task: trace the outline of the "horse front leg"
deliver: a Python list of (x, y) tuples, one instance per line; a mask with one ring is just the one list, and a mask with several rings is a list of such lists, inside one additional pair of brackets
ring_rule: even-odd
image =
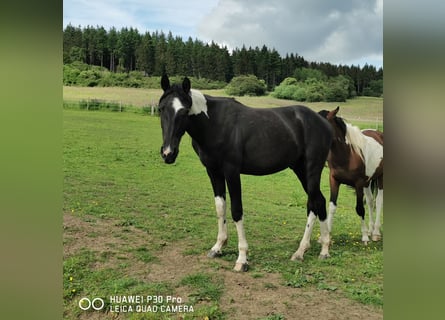
[(330, 196), (329, 209), (327, 218), (327, 222), (329, 233), (331, 233), (332, 229), (333, 221), (337, 206), (337, 201), (339, 190), (340, 183), (336, 180), (332, 174), (330, 174)]
[(303, 261), (304, 253), (309, 249), (311, 236), (316, 217), (318, 216), (320, 224), (320, 237), (319, 241), (322, 247), (319, 257), (321, 259), (325, 259), (330, 257), (329, 251), (330, 239), (329, 227), (327, 222), (326, 203), (325, 199), (320, 190), (320, 186), (319, 182), (321, 173), (317, 175), (309, 175), (310, 179), (308, 179), (307, 189), (308, 197), (307, 212), (308, 218), (303, 237), (297, 250), (292, 256), (290, 260), (298, 260)]
[(369, 241), (368, 230), (365, 220), (365, 211), (363, 201), (364, 192), (363, 187), (356, 187), (356, 211), (358, 215), (359, 215), (361, 219), (361, 223), (362, 241), (364, 245), (367, 245)]
[[(329, 208), (326, 221), (329, 234), (333, 233), (332, 232), (332, 229), (334, 217), (337, 207), (337, 201), (339, 190), (340, 184), (334, 177), (331, 171), (330, 173), (329, 179), (330, 183), (330, 195)], [(318, 241), (321, 245), (322, 242), (321, 237), (321, 232)]]
[[(310, 247), (310, 240), (312, 232), (316, 218), (314, 212), (310, 211), (308, 213), (306, 226), (305, 227), (305, 231), (302, 239), (296, 252), (292, 255), (291, 260), (296, 260), (303, 261), (304, 259), (304, 254)], [(320, 237), (320, 241), (321, 243), (321, 239)]]
[(247, 259), (248, 245), (246, 238), (245, 233), (243, 222), (243, 210), (242, 206), (241, 183), (240, 176), (239, 172), (232, 171), (226, 174), (226, 178), (230, 196), (231, 202), (231, 209), (232, 217), (236, 227), (238, 238), (238, 247), (239, 253), (238, 258), (235, 265), (234, 270), (238, 272), (241, 271), (248, 271), (248, 263)]
[(227, 244), (228, 235), (227, 231), (226, 212), (226, 200), (225, 179), (223, 174), (213, 170), (207, 169), (208, 175), (211, 181), (214, 193), (215, 206), (217, 215), (218, 223), (218, 231), (217, 240), (214, 246), (212, 247), (207, 256), (211, 258), (214, 258), (222, 255), (222, 247)]

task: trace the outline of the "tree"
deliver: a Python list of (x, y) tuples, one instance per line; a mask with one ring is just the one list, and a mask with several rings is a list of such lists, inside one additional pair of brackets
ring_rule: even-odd
[(103, 67), (104, 65), (104, 61), (107, 48), (107, 34), (106, 30), (102, 27), (98, 27), (94, 40), (95, 40), (95, 46), (97, 54), (98, 57), (100, 62), (100, 66)]
[(166, 72), (166, 53), (167, 45), (165, 35), (162, 31), (160, 33), (156, 32), (153, 36), (155, 48), (155, 61), (156, 61), (154, 73), (159, 76), (165, 74)]
[(146, 75), (154, 75), (155, 57), (155, 51), (154, 44), (152, 40), (152, 37), (149, 32), (146, 32), (142, 38), (140, 43), (136, 50), (136, 66), (138, 70), (144, 71)]
[(117, 46), (118, 44), (118, 34), (115, 28), (113, 28), (115, 27), (111, 28), (108, 34), (108, 38), (107, 40), (108, 46), (108, 50), (110, 58), (109, 62), (110, 64), (109, 70), (112, 72), (116, 72), (116, 59), (118, 52)]
[(140, 36), (136, 29), (130, 28), (131, 29), (126, 28), (122, 28), (120, 31), (117, 43), (117, 51), (119, 58), (119, 64), (121, 69), (127, 72), (132, 71), (130, 70), (135, 70), (136, 60), (135, 58), (136, 48), (139, 44), (140, 40)]
[(257, 96), (264, 95), (266, 91), (266, 85), (264, 80), (259, 80), (256, 76), (252, 75), (241, 75), (243, 76), (234, 77), (231, 81), (226, 87), (226, 91), (229, 95), (242, 96), (246, 95)]
[(82, 38), (82, 31), (80, 27), (73, 27), (70, 23), (65, 29), (63, 35), (63, 63), (70, 63), (76, 61), (83, 61)]
[[(332, 80), (341, 75), (347, 78), (349, 84), (348, 93), (349, 97), (357, 95), (376, 95), (381, 96), (383, 92), (383, 67), (377, 70), (374, 66), (366, 64), (362, 67), (358, 66), (335, 65), (324, 62), (308, 62), (303, 57), (293, 53), (286, 54), (284, 58), (274, 49), (270, 49), (265, 45), (246, 48), (245, 44), (240, 48), (234, 48), (232, 52), (214, 42), (206, 43), (198, 39), (189, 38), (185, 41), (169, 32), (167, 36), (162, 32), (139, 34), (138, 29), (128, 28), (123, 28), (119, 31), (112, 27), (107, 31), (102, 27), (87, 26), (83, 28), (69, 25), (63, 30), (63, 58), (64, 64), (71, 64), (77, 60), (92, 66), (106, 67), (112, 72), (120, 71), (129, 72), (137, 70), (142, 71), (147, 75), (159, 76), (167, 72), (172, 75), (190, 76), (228, 82), (235, 76), (246, 75), (254, 75), (265, 82), (269, 90), (273, 90), (282, 80), (288, 77), (294, 77), (301, 82), (311, 79), (327, 84), (328, 88), (336, 88), (335, 93), (340, 91), (337, 81)], [(300, 97), (304, 90), (300, 88)]]
[(296, 68), (294, 72), (294, 77), (299, 81), (305, 81), (309, 79), (315, 79), (321, 81), (325, 81), (327, 80), (327, 76), (321, 71), (316, 69), (302, 67), (304, 68)]

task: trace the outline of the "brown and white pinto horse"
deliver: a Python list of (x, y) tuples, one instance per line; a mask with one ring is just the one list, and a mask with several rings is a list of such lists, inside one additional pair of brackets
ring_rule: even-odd
[[(323, 110), (318, 113), (328, 120), (334, 131), (334, 137), (329, 154), (327, 159), (330, 170), (330, 199), (328, 217), (328, 223), (329, 233), (332, 229), (333, 217), (336, 211), (339, 188), (340, 184), (345, 184), (354, 188), (356, 193), (356, 211), (362, 220), (361, 226), (362, 236), (362, 240), (364, 244), (368, 243), (370, 234), (373, 241), (378, 241), (381, 237), (380, 231), (381, 223), (381, 212), (383, 204), (383, 133), (379, 131), (369, 129), (361, 131), (359, 128), (347, 123), (340, 117), (336, 116), (339, 110), (339, 107), (331, 111)], [(363, 195), (365, 195), (369, 213), (369, 230), (366, 225), (364, 217), (365, 213), (363, 202)], [(373, 185), (376, 185), (378, 189), (376, 199), (372, 191)]]

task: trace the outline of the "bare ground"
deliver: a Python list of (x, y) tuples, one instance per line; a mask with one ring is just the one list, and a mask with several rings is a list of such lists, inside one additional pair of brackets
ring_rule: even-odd
[[(383, 309), (371, 306), (367, 306), (345, 298), (340, 293), (313, 289), (303, 289), (284, 286), (281, 274), (265, 273), (258, 277), (254, 277), (249, 273), (237, 273), (231, 270), (232, 264), (219, 258), (217, 265), (214, 260), (205, 257), (205, 252), (201, 255), (188, 255), (184, 252), (191, 248), (191, 244), (183, 243), (159, 243), (160, 250), (155, 254), (157, 259), (152, 263), (131, 260), (131, 265), (123, 271), (130, 277), (136, 278), (145, 282), (167, 282), (177, 284), (187, 275), (199, 273), (215, 274), (223, 280), (224, 286), (223, 294), (219, 301), (220, 308), (226, 314), (228, 319), (255, 319), (264, 318), (276, 314), (282, 315), (287, 319), (364, 319), (368, 320), (383, 319)], [(65, 212), (63, 222), (64, 259), (72, 255), (83, 248), (99, 253), (110, 252), (110, 258), (105, 262), (96, 264), (94, 268), (105, 268), (117, 266), (117, 259), (131, 258), (131, 254), (122, 248), (132, 247), (137, 248), (154, 241), (147, 233), (131, 226), (124, 227), (113, 221), (94, 218), (79, 217)], [(79, 319), (125, 319), (126, 314), (86, 313)], [(185, 303), (188, 301), (189, 289), (183, 286), (176, 286), (172, 295), (182, 297)], [(178, 314), (178, 319), (182, 319), (182, 315)]]

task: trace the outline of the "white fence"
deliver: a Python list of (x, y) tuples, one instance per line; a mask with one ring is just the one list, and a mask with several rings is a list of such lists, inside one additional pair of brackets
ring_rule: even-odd
[(75, 108), (87, 110), (105, 110), (117, 112), (132, 111), (137, 111), (154, 116), (158, 114), (158, 107), (157, 103), (153, 100), (148, 104), (141, 106), (136, 106), (125, 103), (121, 101), (100, 99), (96, 99), (86, 98), (88, 99), (74, 100), (63, 100), (63, 108)]

